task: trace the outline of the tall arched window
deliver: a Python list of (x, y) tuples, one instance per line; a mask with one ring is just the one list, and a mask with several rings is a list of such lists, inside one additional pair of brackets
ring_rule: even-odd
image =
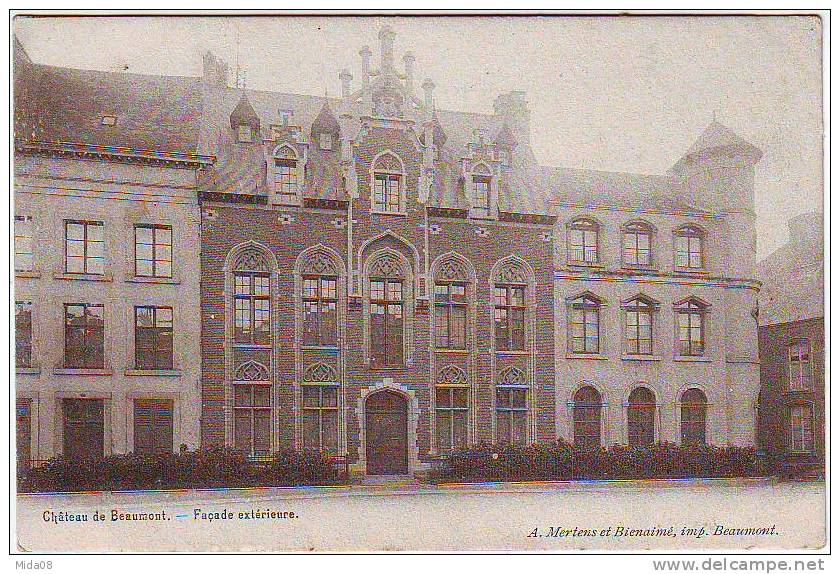
[(625, 225), (623, 229), (623, 261), (625, 265), (634, 266), (650, 266), (652, 263), (652, 248), (653, 228), (645, 222), (635, 221)]
[(338, 280), (338, 269), (333, 259), (329, 254), (318, 251), (307, 257), (300, 269), (302, 285), (303, 346), (337, 346)]
[(788, 345), (788, 359), (789, 389), (793, 391), (808, 391), (812, 390), (812, 374), (811, 351), (810, 341), (807, 339), (799, 339)]
[(676, 230), (674, 234), (675, 256), (675, 267), (688, 270), (699, 270), (703, 268), (704, 264), (704, 233), (702, 229), (693, 225), (684, 225)]
[(677, 325), (678, 356), (704, 356), (706, 351), (706, 317), (708, 305), (699, 299), (690, 297), (675, 304), (674, 309)]
[(601, 419), (602, 401), (600, 393), (593, 386), (583, 386), (573, 396), (574, 440), (574, 445), (579, 448), (586, 449), (595, 449), (601, 447)]
[(502, 444), (513, 444), (523, 446), (527, 445), (527, 438), (528, 388), (527, 379), (524, 372), (516, 367), (511, 367), (501, 372), (496, 388), (496, 425), (497, 443)]
[(599, 262), (599, 233), (600, 227), (597, 222), (587, 218), (578, 218), (571, 222), (568, 227), (568, 262), (575, 264), (593, 264)]
[(233, 267), (234, 291), (234, 342), (238, 345), (268, 346), (271, 341), (271, 291), (270, 286), (271, 280), (269, 264), (258, 250), (249, 248), (240, 253)]
[(298, 168), (298, 158), (296, 152), (289, 146), (283, 146), (276, 149), (273, 154), (274, 168), (274, 191), (279, 203), (294, 205), (300, 203), (299, 193)]
[(639, 447), (653, 444), (655, 439), (656, 400), (652, 391), (645, 387), (635, 387), (630, 394), (627, 409), (628, 433), (628, 444), (632, 447)]
[(526, 338), (526, 322), (528, 274), (523, 266), (514, 261), (509, 261), (502, 265), (495, 274), (494, 281), (494, 324), (496, 351), (525, 350)]
[(652, 300), (642, 295), (638, 295), (622, 303), (625, 319), (624, 329), (625, 333), (625, 353), (633, 355), (653, 355), (653, 334), (654, 312), (656, 305)]
[(597, 354), (601, 352), (600, 337), (600, 312), (603, 302), (592, 293), (585, 293), (568, 301), (568, 343), (570, 352), (577, 354)]
[(398, 157), (389, 151), (375, 159), (372, 167), (373, 173), (371, 204), (372, 211), (386, 213), (398, 213), (404, 211), (405, 207), (404, 195), (404, 176), (402, 163)]
[(469, 289), (470, 285), (468, 274), (461, 263), (450, 258), (443, 261), (435, 270), (434, 299), (434, 337), (436, 349), (465, 349), (467, 341), (467, 326)]
[(706, 430), (707, 400), (705, 393), (702, 390), (695, 388), (684, 391), (680, 399), (681, 427), (681, 442), (685, 445), (702, 445), (706, 444)]
[(234, 448), (241, 450), (251, 455), (261, 456), (269, 453), (271, 444), (271, 387), (270, 374), (267, 367), (255, 361), (246, 361), (237, 368), (234, 374), (233, 387)]
[(317, 363), (307, 367), (302, 378), (301, 392), (302, 396), (301, 415), (301, 437), (303, 447), (330, 452), (336, 452), (338, 443), (338, 394), (340, 386), (338, 374), (333, 367), (322, 363)]
[(435, 389), (435, 428), (437, 436), (437, 448), (439, 453), (447, 453), (466, 446), (469, 405), (469, 385), (466, 373), (461, 369), (452, 365), (448, 365), (440, 370), (437, 377)]
[(405, 280), (401, 263), (395, 254), (387, 253), (377, 257), (369, 269), (370, 347), (371, 364), (375, 367), (399, 366), (404, 364), (404, 328)]

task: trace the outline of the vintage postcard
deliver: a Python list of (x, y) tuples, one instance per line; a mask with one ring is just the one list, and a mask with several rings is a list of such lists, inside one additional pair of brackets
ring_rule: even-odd
[(284, 14), (11, 14), (11, 65), (14, 352), (11, 365), (16, 471), (13, 553), (319, 552), (822, 551), (827, 546), (824, 273), (823, 63), (827, 14), (459, 14)]

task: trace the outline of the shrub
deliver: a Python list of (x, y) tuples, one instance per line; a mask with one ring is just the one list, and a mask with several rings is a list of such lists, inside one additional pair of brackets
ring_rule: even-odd
[(64, 492), (194, 488), (282, 486), (339, 484), (348, 480), (328, 458), (316, 451), (280, 451), (265, 459), (253, 460), (240, 451), (225, 447), (210, 447), (202, 450), (144, 456), (134, 454), (114, 455), (100, 459), (76, 460), (56, 458), (29, 470), (19, 478), (18, 492)]
[(707, 478), (760, 476), (764, 473), (754, 449), (748, 447), (695, 445), (687, 446), (665, 443), (636, 448), (620, 445), (591, 450), (579, 449), (561, 441), (555, 444), (519, 446), (481, 444), (452, 453), (430, 476), (433, 482), (469, 482), (545, 480)]

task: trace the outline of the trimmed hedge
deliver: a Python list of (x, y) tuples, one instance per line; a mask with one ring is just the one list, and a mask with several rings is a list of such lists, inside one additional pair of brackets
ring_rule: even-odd
[(79, 460), (56, 458), (29, 470), (19, 479), (18, 492), (65, 492), (164, 489), (315, 485), (346, 484), (347, 478), (327, 457), (316, 451), (280, 451), (265, 459), (251, 460), (243, 452), (224, 447), (211, 447), (203, 450), (147, 456), (133, 454), (115, 455), (99, 459)]
[(765, 469), (752, 447), (682, 446), (670, 443), (660, 443), (648, 447), (632, 448), (625, 445), (614, 445), (607, 449), (587, 450), (578, 449), (566, 443), (560, 442), (556, 444), (539, 444), (526, 447), (489, 445), (485, 444), (454, 452), (429, 476), (433, 482), (476, 482), (542, 480), (592, 480), (691, 478), (748, 477), (765, 475)]

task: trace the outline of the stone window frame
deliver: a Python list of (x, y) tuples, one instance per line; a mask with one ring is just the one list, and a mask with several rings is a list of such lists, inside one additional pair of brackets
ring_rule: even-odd
[[(470, 207), (469, 218), (490, 220), (497, 219), (498, 189), (498, 179), (495, 175), (493, 168), (486, 161), (480, 160), (471, 165), (466, 174), (467, 200)], [(477, 179), (486, 179), (488, 184), (488, 192), (486, 209), (476, 205), (475, 183)]]
[[(637, 219), (626, 222), (621, 229), (621, 242), (620, 246), (621, 252), (620, 256), (622, 265), (628, 268), (649, 270), (656, 268), (656, 259), (655, 240), (657, 231), (655, 226), (651, 223), (643, 219)], [(625, 239), (628, 234), (638, 235), (644, 233), (648, 238), (648, 263), (636, 263), (628, 261), (626, 257), (625, 246)]]
[[(327, 364), (336, 371), (340, 390), (338, 394), (338, 454), (347, 454), (347, 396), (347, 387), (345, 383), (346, 313), (348, 283), (348, 277), (344, 262), (339, 253), (323, 244), (319, 243), (302, 250), (296, 258), (294, 268), (294, 288), (295, 328), (294, 341), (295, 363), (294, 398), (294, 439), (296, 447), (302, 445), (302, 387), (307, 369), (316, 363)], [(303, 347), (303, 323), (302, 302), (303, 277), (316, 271), (324, 271), (335, 272), (337, 283), (337, 311), (336, 315), (337, 329), (336, 347)], [(337, 349), (338, 355), (335, 366), (326, 362), (326, 355), (333, 356)], [(317, 357), (319, 353), (327, 353), (321, 358), (313, 358), (313, 362), (304, 364), (304, 357)], [(332, 269), (328, 269), (322, 265), (332, 265)], [(317, 262), (318, 268), (313, 267)]]
[(632, 383), (627, 391), (623, 405), (624, 421), (624, 436), (629, 447), (630, 445), (630, 418), (631, 398), (634, 392), (639, 389), (644, 389), (650, 392), (654, 399), (654, 403), (637, 403), (641, 405), (652, 405), (653, 415), (653, 434), (652, 445), (655, 445), (661, 438), (661, 411), (662, 403), (659, 396), (654, 388), (648, 383), (644, 381), (637, 381)]
[[(711, 345), (709, 339), (710, 328), (711, 304), (698, 297), (691, 295), (673, 303), (674, 325), (674, 357), (681, 360), (703, 359), (708, 357)], [(689, 313), (700, 316), (701, 339), (703, 347), (702, 353), (696, 353), (682, 354), (680, 338), (680, 315)]]
[(241, 258), (250, 252), (259, 254), (264, 260), (269, 277), (270, 293), (270, 319), (272, 338), (272, 344), (259, 348), (268, 353), (270, 360), (267, 366), (271, 379), (266, 383), (271, 385), (270, 397), (271, 451), (278, 449), (279, 431), (278, 385), (275, 384), (276, 340), (274, 336), (278, 323), (278, 314), (277, 295), (279, 291), (279, 270), (276, 258), (270, 248), (256, 241), (250, 240), (234, 245), (226, 255), (223, 267), (224, 281), (225, 334), (224, 343), (225, 368), (224, 389), (225, 444), (232, 447), (234, 443), (233, 396), (234, 377), (238, 366), (234, 365), (235, 349), (247, 349), (247, 347), (238, 347), (234, 341), (234, 272)]
[[(690, 385), (679, 390), (677, 407), (678, 411), (679, 428), (678, 426), (680, 445), (686, 445), (684, 427), (685, 421), (684, 417), (685, 413), (685, 409), (688, 405), (697, 408), (702, 405), (703, 412), (703, 440), (702, 445), (709, 445), (709, 417), (710, 405), (709, 396), (706, 390), (697, 385)], [(702, 401), (692, 402), (684, 400), (687, 394), (695, 391), (702, 395)]]
[[(32, 215), (20, 214), (14, 214), (14, 250), (13, 254), (14, 260), (14, 269), (16, 273), (34, 273), (37, 269), (37, 248), (35, 234), (35, 220)], [(19, 254), (31, 257), (31, 266), (18, 268), (17, 259)], [(19, 221), (24, 227), (28, 227), (28, 236), (23, 233), (19, 233), (18, 225)], [(28, 243), (28, 251), (22, 250), (23, 245), (21, 240), (26, 240)]]
[[(810, 401), (800, 401), (788, 405), (786, 410), (787, 446), (788, 452), (796, 454), (814, 454), (816, 450), (816, 424), (814, 403)], [(809, 424), (810, 435), (810, 448), (808, 446), (806, 433), (807, 427), (803, 425), (798, 428), (800, 432), (802, 440), (802, 449), (796, 448), (797, 444), (794, 440), (794, 419), (793, 414), (795, 409), (807, 409), (808, 413), (808, 417), (798, 417), (803, 424), (806, 420)]]
[[(413, 363), (412, 355), (414, 344), (414, 315), (416, 292), (416, 286), (414, 274), (411, 263), (405, 255), (395, 249), (388, 247), (384, 247), (370, 253), (364, 262), (362, 281), (364, 348), (364, 362), (368, 368), (374, 368), (378, 370), (399, 369), (410, 367)], [(394, 257), (399, 262), (403, 287), (403, 365), (392, 365), (373, 367), (372, 362), (371, 343), (370, 282), (372, 276), (371, 269), (385, 257)]]
[[(302, 205), (302, 193), (305, 182), (305, 166), (307, 159), (305, 154), (301, 155), (292, 142), (281, 141), (273, 147), (269, 160), (268, 171), (270, 175), (269, 185), (270, 189), (271, 204), (297, 206)], [(276, 160), (294, 162), (292, 168), (296, 179), (295, 183), (296, 187), (294, 200), (290, 198), (291, 194), (280, 193), (277, 191), (276, 180), (278, 172)], [(284, 150), (288, 150), (291, 154), (280, 155)]]
[[(640, 292), (630, 297), (621, 301), (621, 331), (622, 335), (621, 352), (623, 357), (656, 357), (660, 346), (658, 338), (658, 333), (659, 313), (662, 303)], [(633, 306), (639, 302), (644, 302), (649, 309), (650, 319), (650, 328), (651, 348), (649, 353), (633, 353), (627, 348), (628, 340), (628, 328), (627, 321), (628, 313), (636, 310)]]
[[(673, 264), (674, 270), (678, 272), (703, 273), (706, 271), (707, 259), (707, 246), (708, 234), (707, 230), (695, 223), (684, 223), (673, 230), (672, 234)], [(690, 265), (691, 254), (689, 241), (689, 266), (684, 266), (680, 265), (678, 259), (678, 242), (682, 237), (691, 238), (698, 238), (700, 245), (699, 253), (700, 265), (695, 267)]]
[[(430, 431), (431, 440), (430, 451), (434, 456), (441, 453), (438, 444), (437, 416), (439, 408), (437, 399), (438, 395), (438, 389), (461, 389), (467, 392), (465, 431), (466, 430), (465, 445), (468, 446), (474, 443), (475, 398), (474, 377), (471, 377), (467, 370), (457, 365), (451, 364), (446, 364), (437, 371), (432, 385), (433, 395), (431, 401), (430, 415), (431, 420)], [(451, 407), (446, 409), (451, 412), (459, 409)]]
[[(607, 306), (607, 301), (591, 291), (586, 290), (566, 298), (566, 336), (567, 355), (577, 357), (602, 357), (606, 355), (606, 342), (603, 338), (605, 310)], [(593, 309), (597, 312), (597, 349), (593, 351), (585, 351), (586, 331), (584, 331), (584, 351), (576, 351), (573, 344), (572, 321), (575, 311)]]
[[(788, 378), (787, 392), (812, 392), (814, 388), (813, 347), (809, 338), (805, 337), (800, 337), (790, 341), (786, 347), (787, 353), (787, 357), (786, 361)], [(806, 362), (802, 360), (803, 353), (807, 354), (807, 385), (806, 380), (803, 376), (805, 373), (803, 366)], [(793, 369), (794, 365), (798, 365), (798, 375), (796, 378), (798, 384), (794, 385), (794, 374)], [(791, 353), (795, 348), (798, 349), (797, 361), (794, 361)]]
[[(602, 266), (603, 256), (603, 240), (604, 226), (599, 220), (587, 215), (582, 215), (574, 218), (566, 223), (566, 257), (567, 265), (573, 266), (594, 267), (598, 267)], [(577, 260), (572, 257), (572, 233), (576, 231), (584, 232), (584, 258), (581, 260)], [(595, 261), (586, 261), (585, 232), (594, 232), (595, 236)]]
[[(533, 385), (530, 377), (519, 365), (510, 365), (500, 370), (494, 379), (493, 390), (493, 439), (495, 444), (499, 444), (499, 416), (500, 408), (498, 404), (498, 396), (499, 390), (522, 390), (525, 394), (525, 447), (531, 444), (536, 440), (532, 427), (532, 420), (534, 416), (534, 406)], [(507, 412), (514, 412), (514, 408), (509, 408)], [(522, 412), (522, 409), (515, 409), (516, 412)]]
[[(391, 149), (385, 149), (374, 156), (370, 162), (369, 186), (370, 202), (369, 207), (371, 213), (381, 215), (407, 215), (407, 170), (404, 161), (401, 156)], [(383, 209), (378, 209), (375, 200), (375, 190), (377, 175), (384, 175), (392, 176), (399, 176), (399, 209), (396, 211), (390, 211)], [(378, 169), (378, 163), (385, 157), (392, 157), (399, 163), (399, 170), (395, 169)]]
[(495, 345), (496, 335), (494, 311), (495, 307), (495, 301), (491, 299), (490, 310), (491, 340), (490, 347), (494, 356), (500, 354), (533, 354), (535, 339), (536, 302), (535, 285), (535, 274), (532, 267), (523, 259), (513, 254), (497, 261), (491, 270), (489, 277), (490, 292), (494, 294), (496, 285), (513, 285), (525, 287), (524, 350), (498, 350)]
[[(597, 385), (590, 381), (583, 381), (572, 390), (569, 400), (571, 431), (571, 444), (575, 446), (576, 438), (576, 409), (583, 407), (590, 408), (597, 407), (599, 419), (599, 438), (598, 447), (604, 446), (606, 442), (607, 412), (606, 413), (607, 403), (603, 390)], [(585, 389), (591, 389), (595, 391), (599, 400), (598, 403), (579, 403), (577, 399), (578, 394)]]

